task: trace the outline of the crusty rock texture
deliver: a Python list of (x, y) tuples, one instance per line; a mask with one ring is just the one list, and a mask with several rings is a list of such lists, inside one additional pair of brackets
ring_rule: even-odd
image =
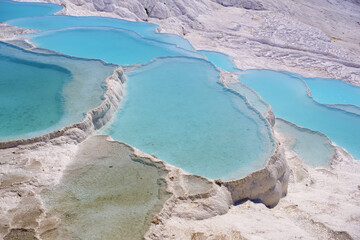
[(266, 165), (263, 169), (257, 171), (250, 174), (243, 179), (226, 182), (224, 184), (230, 192), (232, 196), (233, 203), (236, 203), (245, 199), (259, 200), (269, 207), (275, 207), (278, 203), (281, 197), (285, 196), (287, 192), (288, 183), (290, 171), (289, 170), (288, 165), (283, 152), (283, 149), (277, 144), (275, 152), (270, 158)]

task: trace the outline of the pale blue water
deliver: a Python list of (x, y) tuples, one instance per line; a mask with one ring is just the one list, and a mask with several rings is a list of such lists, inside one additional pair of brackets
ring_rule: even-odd
[(360, 107), (360, 87), (350, 84), (346, 82), (335, 79), (317, 78), (302, 78), (308, 86), (311, 92), (312, 97), (317, 101), (321, 103), (330, 104), (349, 104), (354, 105)]
[(61, 15), (57, 15), (55, 16), (50, 16), (36, 17), (15, 19), (7, 22), (8, 25), (31, 29), (39, 30), (43, 31), (50, 30), (73, 27), (107, 27), (118, 28), (132, 31), (137, 33), (141, 35), (142, 37), (176, 45), (187, 50), (193, 51), (192, 45), (185, 39), (177, 35), (172, 34), (160, 33), (154, 32), (159, 26), (151, 23), (127, 21), (126, 20), (103, 17), (92, 17), (88, 16), (84, 17), (80, 17)]
[(5, 0), (0, 0), (0, 22), (2, 22), (13, 19), (18, 18), (35, 16), (50, 15), (55, 13), (61, 10), (62, 6), (54, 4), (34, 3), (24, 3), (16, 2)]
[(334, 147), (330, 143), (329, 139), (324, 135), (318, 132), (315, 132), (308, 129), (300, 128), (288, 122), (281, 119), (277, 118), (275, 122), (275, 130), (279, 131), (283, 134), (287, 136), (288, 139), (291, 139), (289, 146), (295, 153), (297, 153), (304, 163), (313, 166), (324, 166), (329, 165), (335, 151)]
[[(360, 100), (360, 87), (338, 80), (334, 79), (316, 78), (304, 78), (304, 80), (308, 86), (311, 92), (312, 97), (317, 101), (321, 103), (330, 104), (340, 104), (344, 105), (342, 109), (353, 112), (359, 114)], [(345, 105), (354, 105), (352, 107)]]
[(51, 31), (30, 35), (31, 39), (37, 46), (49, 49), (66, 54), (74, 56), (95, 59), (101, 59), (107, 62), (122, 65), (141, 63), (147, 62), (157, 57), (168, 56), (181, 56), (202, 57), (195, 52), (185, 50), (174, 45), (142, 38), (141, 36), (131, 31), (114, 28), (94, 27), (87, 28), (72, 28), (55, 31)]
[(98, 61), (71, 58), (52, 54), (39, 54), (23, 50), (6, 43), (0, 42), (0, 141), (6, 141), (25, 138), (35, 137), (61, 128), (73, 123), (82, 121), (87, 111), (98, 106), (102, 101), (104, 90), (103, 86), (107, 77), (112, 74), (115, 67), (114, 65), (107, 65)]
[(329, 104), (329, 107), (340, 109), (346, 111), (350, 113), (352, 113), (356, 114), (360, 116), (360, 107), (354, 105), (344, 104)]
[(71, 75), (69, 71), (58, 66), (26, 61), (16, 58), (12, 58), (1, 55), (0, 49), (0, 138), (19, 135), (48, 128), (60, 121), (64, 111), (64, 101), (60, 93), (65, 83), (71, 81)]
[(192, 173), (212, 178), (222, 178), (226, 180), (242, 177), (251, 172), (264, 166), (274, 147), (271, 134), (265, 120), (256, 112), (249, 108), (241, 97), (224, 88), (218, 81), (219, 73), (211, 64), (203, 60), (190, 58), (163, 58), (139, 67), (135, 71), (128, 73), (127, 96), (116, 116), (115, 121), (105, 133), (110, 134), (114, 139), (126, 142), (145, 152), (154, 154), (170, 163), (180, 167)]
[[(252, 88), (260, 94), (264, 100), (272, 106), (276, 117), (282, 118), (295, 124), (315, 131), (319, 131), (327, 135), (332, 141), (348, 150), (355, 158), (360, 159), (360, 116), (347, 112), (320, 104), (314, 101), (307, 93), (307, 88), (303, 81), (297, 77), (293, 77), (288, 74), (267, 70), (260, 70), (252, 71), (250, 70), (243, 73), (239, 78), (240, 81)], [(345, 91), (347, 89), (341, 89)]]
[(299, 79), (305, 82), (310, 91), (312, 98), (316, 101), (320, 103), (328, 106), (332, 108), (340, 109), (346, 111), (350, 113), (354, 113), (360, 116), (360, 87), (353, 85), (343, 81), (337, 79), (321, 78), (305, 78), (298, 74), (287, 72), (283, 72), (291, 76)]
[(230, 56), (227, 55), (220, 52), (203, 50), (198, 50), (198, 52), (206, 56), (206, 57), (209, 61), (213, 63), (218, 67), (229, 72), (233, 72), (241, 70), (236, 68), (233, 61)]
[(269, 104), (262, 100), (261, 96), (258, 95), (254, 90), (239, 82), (233, 82), (235, 83), (230, 83), (229, 82), (228, 87), (235, 92), (239, 93), (240, 95), (244, 96), (251, 106), (252, 106), (258, 111), (262, 114), (262, 116), (266, 117), (270, 108), (271, 108)]

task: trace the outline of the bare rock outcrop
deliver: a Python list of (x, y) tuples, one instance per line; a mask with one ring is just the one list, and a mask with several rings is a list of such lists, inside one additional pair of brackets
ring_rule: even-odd
[(265, 9), (261, 2), (254, 0), (212, 0), (226, 7), (236, 7), (253, 10), (265, 10)]

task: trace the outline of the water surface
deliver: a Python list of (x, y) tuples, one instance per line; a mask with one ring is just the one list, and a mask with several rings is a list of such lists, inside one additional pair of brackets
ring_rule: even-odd
[(104, 92), (105, 79), (113, 73), (115, 66), (96, 61), (73, 58), (66, 56), (54, 54), (43, 54), (26, 51), (22, 49), (6, 43), (0, 42), (0, 141), (5, 141), (33, 137), (53, 131), (74, 123), (82, 121), (87, 111), (100, 105)]
[(140, 22), (128, 21), (121, 19), (110, 18), (106, 17), (84, 16), (79, 17), (63, 15), (58, 15), (54, 16), (46, 16), (26, 18), (15, 19), (7, 22), (8, 25), (37, 30), (41, 30), (41, 31), (58, 29), (74, 27), (109, 27), (133, 31), (145, 38), (159, 41), (176, 45), (184, 49), (192, 51), (193, 49), (192, 45), (185, 39), (175, 34), (159, 33), (155, 31), (158, 27), (156, 24)]
[(183, 56), (202, 57), (200, 54), (177, 47), (175, 45), (147, 39), (136, 33), (131, 31), (121, 29), (104, 27), (81, 27), (79, 28), (72, 28), (50, 31), (29, 35), (34, 43), (38, 46), (73, 56), (94, 59), (101, 59), (107, 62), (122, 65), (127, 65), (147, 62), (157, 57), (168, 56)]
[(317, 78), (302, 78), (306, 83), (310, 89), (312, 97), (319, 102), (327, 104), (349, 104), (354, 105), (360, 107), (360, 87), (356, 86), (340, 80), (335, 79)]
[(284, 73), (267, 70), (251, 70), (245, 72), (240, 76), (239, 80), (259, 93), (265, 101), (269, 103), (272, 107), (276, 116), (284, 119), (302, 127), (321, 132), (328, 136), (333, 142), (349, 151), (355, 158), (360, 159), (360, 116), (352, 113), (320, 104), (307, 95), (307, 88), (303, 81), (297, 77)]
[(334, 105), (334, 107), (350, 112), (360, 115), (360, 87), (350, 84), (346, 82), (335, 79), (315, 78), (303, 78), (309, 88), (311, 92), (311, 96), (317, 101), (321, 103)]
[(231, 57), (227, 55), (220, 52), (203, 50), (198, 50), (198, 52), (206, 56), (206, 57), (209, 61), (213, 63), (218, 67), (226, 71), (231, 72), (239, 71), (240, 70), (236, 68), (234, 63)]
[(335, 152), (334, 148), (331, 144), (329, 139), (324, 135), (318, 132), (311, 131), (311, 130), (298, 127), (288, 122), (278, 118), (277, 117), (274, 128), (281, 133), (287, 137), (287, 144), (289, 148), (299, 155), (303, 162), (309, 165), (314, 166), (325, 166), (329, 165), (332, 159)]
[(64, 110), (64, 101), (61, 95), (62, 89), (67, 82), (71, 81), (71, 75), (69, 71), (56, 65), (52, 65), (35, 62), (25, 61), (21, 59), (9, 57), (2, 55), (0, 50), (0, 138), (21, 135), (30, 131), (38, 131), (49, 127), (59, 122)]
[(6, 0), (0, 0), (0, 22), (2, 22), (13, 19), (18, 18), (28, 17), (35, 16), (50, 15), (55, 13), (61, 10), (62, 6), (54, 4), (44, 3), (31, 3), (17, 2)]
[(117, 140), (126, 142), (145, 152), (154, 154), (160, 158), (189, 172), (211, 178), (232, 179), (242, 177), (255, 170), (262, 168), (273, 151), (273, 141), (266, 120), (261, 117), (259, 113), (250, 108), (240, 96), (224, 88), (218, 81), (219, 73), (210, 63), (203, 60), (188, 58), (163, 58), (144, 65), (127, 74), (128, 78), (126, 99), (122, 102), (123, 106), (118, 112), (112, 125), (105, 132)]

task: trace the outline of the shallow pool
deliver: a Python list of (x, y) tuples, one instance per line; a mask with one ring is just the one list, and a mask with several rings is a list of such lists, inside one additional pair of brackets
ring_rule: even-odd
[[(267, 70), (249, 70), (240, 75), (239, 80), (259, 93), (263, 98), (267, 102), (272, 106), (276, 117), (282, 118), (295, 124), (315, 131), (319, 131), (327, 135), (332, 141), (348, 150), (355, 158), (360, 159), (360, 116), (356, 114), (351, 113), (335, 108), (318, 103), (311, 98), (307, 93), (307, 88), (303, 80), (285, 73), (278, 72)], [(346, 95), (346, 89), (342, 88), (344, 92)]]
[(128, 73), (127, 94), (122, 107), (118, 112), (112, 125), (105, 132), (117, 140), (126, 142), (145, 152), (154, 154), (170, 163), (180, 167), (191, 173), (197, 174), (215, 179), (220, 178), (227, 180), (242, 177), (255, 170), (262, 168), (273, 151), (274, 146), (269, 128), (265, 119), (258, 113), (249, 107), (241, 97), (226, 89), (218, 81), (219, 73), (212, 64), (204, 60), (191, 58), (177, 58), (162, 58), (139, 67)]
[(154, 163), (147, 159), (135, 157), (132, 149), (124, 144), (105, 141), (106, 137), (98, 136), (89, 138), (80, 145), (75, 160), (68, 164), (60, 183), (41, 192), (42, 201), (47, 212), (47, 216), (52, 215), (60, 218), (55, 228), (42, 234), (42, 239), (79, 239), (96, 240), (100, 239), (115, 240), (126, 240), (143, 239), (144, 235), (151, 225), (151, 221), (170, 195), (166, 191), (166, 183), (164, 179), (166, 172), (162, 163)]
[(324, 135), (318, 132), (315, 132), (308, 129), (301, 128), (293, 124), (282, 119), (277, 118), (275, 126), (274, 125), (275, 130), (286, 136), (287, 140), (288, 141), (284, 143), (292, 150), (301, 158), (303, 162), (311, 166), (325, 166), (329, 165), (335, 153), (335, 149), (331, 144), (329, 139)]
[(333, 106), (344, 110), (350, 112), (360, 115), (360, 87), (335, 79), (315, 78), (303, 78), (309, 88), (311, 92), (311, 96), (317, 101), (321, 103), (335, 105)]
[(18, 18), (28, 17), (35, 16), (50, 15), (55, 13), (61, 10), (62, 6), (54, 4), (44, 3), (23, 3), (6, 0), (0, 0), (0, 22), (2, 22), (13, 19)]
[[(245, 100), (243, 96), (237, 92), (226, 89), (218, 82), (219, 72), (212, 64), (204, 60), (205, 56), (193, 50), (188, 41), (174, 35), (155, 33), (156, 25), (99, 17), (45, 16), (19, 19), (7, 22), (11, 25), (41, 30), (37, 33), (26, 35), (38, 47), (52, 50), (73, 56), (103, 60), (110, 63), (125, 65), (149, 62), (136, 68), (129, 73), (127, 99), (108, 131), (116, 139), (127, 142), (146, 152), (154, 153), (164, 160), (194, 173), (212, 178), (232, 179), (242, 177), (253, 171), (263, 167), (274, 149), (273, 139), (267, 122), (257, 110)], [(74, 79), (64, 86), (60, 95), (64, 98), (64, 115), (70, 116), (74, 107), (71, 102), (76, 100), (83, 103), (94, 101), (97, 97), (88, 98), (82, 95), (82, 99), (74, 97), (73, 93), (89, 86), (95, 86), (96, 81), (83, 85), (80, 80), (76, 85)], [(217, 63), (221, 67), (233, 66), (231, 59), (217, 52)], [(99, 67), (83, 66), (91, 75), (95, 75)], [(89, 95), (99, 95), (98, 91), (89, 90)], [(78, 74), (78, 79), (83, 79), (84, 75)], [(70, 70), (70, 76), (74, 77), (74, 71)], [(212, 52), (206, 52), (210, 58)]]
[(109, 27), (122, 29), (129, 30), (135, 32), (145, 38), (159, 41), (171, 44), (177, 45), (177, 46), (187, 50), (193, 50), (192, 45), (185, 39), (175, 34), (159, 33), (156, 32), (158, 25), (150, 23), (128, 21), (121, 19), (119, 19), (104, 17), (87, 16), (79, 17), (63, 15), (56, 15), (54, 16), (47, 16), (23, 18), (15, 19), (7, 22), (8, 25), (31, 29), (40, 30), (42, 31), (74, 27)]
[(206, 57), (209, 61), (213, 63), (218, 67), (226, 71), (231, 72), (240, 71), (240, 69), (237, 69), (231, 57), (227, 55), (220, 52), (203, 50), (198, 50), (198, 52), (206, 56)]
[(47, 128), (59, 122), (64, 110), (62, 95), (60, 93), (65, 83), (71, 81), (71, 75), (69, 71), (56, 65), (51, 65), (37, 62), (25, 61), (21, 59), (9, 57), (2, 55), (0, 50), (0, 137), (21, 135), (32, 131), (36, 131)]
[[(228, 86), (234, 90), (225, 89), (218, 81), (219, 72), (206, 58), (220, 68), (230, 72), (242, 72), (234, 64), (229, 56), (218, 52), (206, 51), (195, 51), (186, 39), (170, 34), (159, 34), (155, 32), (157, 25), (100, 17), (45, 16), (35, 17), (31, 14), (17, 16), (26, 18), (10, 20), (7, 24), (40, 30), (40, 32), (26, 35), (37, 47), (49, 49), (73, 56), (103, 60), (109, 63), (124, 65), (129, 65), (149, 62), (128, 72), (127, 96), (113, 123), (106, 131), (116, 139), (127, 142), (146, 152), (154, 153), (164, 160), (181, 167), (190, 172), (213, 178), (233, 179), (241, 177), (264, 166), (266, 161), (273, 151), (274, 145), (267, 121), (264, 119), (270, 108), (266, 102), (270, 103), (276, 115), (296, 124), (326, 134), (332, 141), (345, 148), (356, 157), (360, 156), (360, 135), (358, 89), (341, 83), (328, 83), (321, 79), (304, 79), (299, 75), (263, 70), (246, 71), (241, 74), (240, 80), (258, 92), (261, 96), (241, 84), (232, 83)], [(115, 66), (92, 61), (73, 64), (74, 58), (67, 58), (58, 65), (58, 60), (41, 60), (40, 63), (60, 66), (69, 71), (70, 80), (59, 87), (56, 91), (61, 107), (54, 107), (60, 119), (48, 121), (57, 123), (41, 131), (46, 131), (82, 119), (87, 110), (98, 105), (104, 90), (103, 82), (106, 74), (110, 75)], [(308, 97), (305, 82), (310, 86), (313, 98)], [(347, 89), (345, 95), (338, 95), (337, 88)], [(54, 13), (50, 11), (39, 15), (49, 15)], [(329, 104), (328, 106), (317, 102)]]
[(99, 27), (82, 27), (78, 28), (71, 28), (42, 32), (29, 35), (31, 39), (38, 47), (50, 49), (55, 51), (74, 56), (95, 59), (101, 59), (107, 62), (122, 65), (127, 65), (147, 62), (157, 57), (170, 56), (181, 56), (202, 57), (200, 54), (180, 48), (175, 45), (144, 38), (135, 32), (117, 28)]
[(101, 62), (74, 58), (52, 54), (42, 54), (30, 52), (0, 41), (0, 141), (5, 141), (32, 137), (47, 133), (66, 126), (70, 124), (82, 121), (87, 111), (100, 105), (104, 92), (105, 79), (114, 71), (115, 65), (105, 64)]

